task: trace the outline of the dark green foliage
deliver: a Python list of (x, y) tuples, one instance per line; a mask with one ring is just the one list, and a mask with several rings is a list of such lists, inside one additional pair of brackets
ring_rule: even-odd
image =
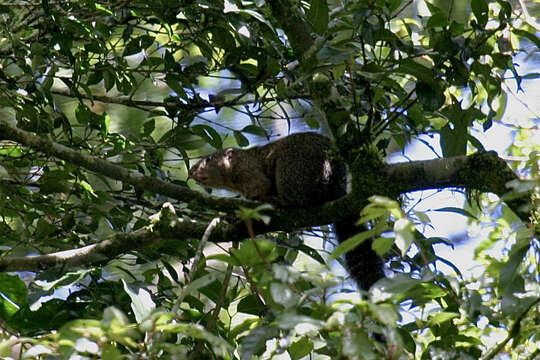
[[(354, 201), (368, 205), (359, 217), (370, 232), (356, 234), (331, 254), (334, 259), (372, 236), (374, 251), (385, 257), (396, 276), (380, 281), (360, 299), (356, 290), (328, 267), (328, 249), (288, 233), (263, 234), (260, 239), (220, 248), (201, 241), (200, 230), (218, 215), (226, 226), (222, 241), (244, 240), (226, 237), (240, 228), (249, 232), (275, 214), (266, 206), (224, 215), (206, 196), (167, 198), (149, 185), (143, 189), (118, 180), (107, 170), (88, 171), (73, 158), (58, 156), (58, 149), (39, 149), (32, 138), (15, 139), (0, 131), (0, 260), (18, 258), (18, 266), (0, 273), (0, 358), (11, 356), (12, 345), (21, 341), (26, 358), (171, 358), (250, 359), (263, 353), (265, 359), (286, 352), (293, 359), (326, 355), (333, 359), (471, 359), (513, 356), (532, 359), (538, 355), (538, 240), (534, 223), (524, 224), (506, 207), (485, 196), (465, 209), (441, 205), (434, 211), (466, 215), (471, 229), (479, 233), (474, 255), (482, 272), (466, 275), (435, 249), (450, 240), (422, 235), (434, 212), (407, 210), (397, 200), (374, 196), (385, 182), (354, 180), (365, 196)], [(443, 158), (485, 148), (476, 135), (498, 123), (506, 108), (509, 81), (518, 90), (538, 73), (526, 74), (514, 64), (513, 52), (527, 55), (532, 63), (540, 45), (537, 34), (520, 13), (521, 2), (485, 1), (426, 2), (427, 12), (417, 13), (406, 1), (342, 1), (338, 8), (335, 1), (219, 1), (215, 0), (51, 1), (0, 1), (0, 121), (76, 151), (77, 158), (91, 155), (130, 170), (186, 188), (195, 188), (186, 171), (201, 156), (229, 146), (247, 146), (307, 126), (331, 131), (339, 151), (330, 155), (346, 159), (355, 174), (382, 171), (381, 152), (394, 143), (401, 149), (422, 134), (439, 140)], [(514, 126), (513, 167), (532, 180), (512, 185), (511, 200), (538, 187), (538, 161), (532, 121), (521, 128)], [(171, 221), (183, 221), (187, 230), (157, 242), (159, 226), (174, 229), (154, 219), (165, 201), (171, 201), (176, 211)], [(144, 244), (118, 254), (100, 253), (90, 260), (81, 253), (113, 239)], [(499, 191), (509, 179), (503, 168), (491, 174), (479, 173), (472, 180), (489, 179)], [(26, 265), (33, 255), (58, 255), (54, 262)], [(314, 233), (323, 244), (333, 241), (324, 225)], [(493, 346), (489, 338), (495, 333), (504, 340)], [(539, 7), (525, 2), (534, 18)], [(74, 254), (82, 255), (82, 262), (68, 263)], [(498, 258), (490, 250), (505, 248)]]

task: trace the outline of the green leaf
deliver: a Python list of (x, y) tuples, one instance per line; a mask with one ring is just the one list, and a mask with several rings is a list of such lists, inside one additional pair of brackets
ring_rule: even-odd
[(61, 341), (60, 347), (70, 348), (65, 350), (71, 352), (75, 350), (71, 344), (75, 344), (79, 339), (84, 338), (101, 338), (105, 334), (102, 328), (102, 326), (99, 320), (91, 319), (77, 319), (64, 324), (58, 331)]
[(534, 296), (522, 296), (518, 297), (514, 296), (514, 294), (510, 292), (503, 295), (501, 302), (501, 306), (502, 314), (507, 317), (514, 318), (519, 316), (530, 307), (534, 303), (538, 302), (538, 297)]
[(399, 314), (396, 310), (393, 305), (389, 304), (383, 304), (385, 303), (379, 304), (369, 303), (369, 307), (371, 311), (381, 323), (392, 328), (401, 318)]
[(465, 155), (466, 153), (467, 139), (467, 127), (462, 122), (457, 125), (454, 124), (454, 129), (451, 128), (449, 124), (445, 125), (440, 132), (441, 137), (440, 140), (442, 151), (445, 158), (454, 156)]
[(150, 119), (144, 123), (142, 129), (141, 136), (146, 137), (150, 136), (155, 129), (155, 119)]
[(105, 70), (103, 73), (103, 77), (104, 81), (105, 89), (107, 92), (111, 90), (114, 86), (115, 84), (115, 80), (116, 76), (113, 70)]
[(470, 73), (468, 68), (466, 64), (458, 60), (453, 59), (451, 63), (452, 64), (451, 68), (448, 72), (448, 76), (451, 81), (455, 84), (461, 87), (467, 86), (470, 77)]
[(67, 213), (62, 219), (62, 228), (64, 231), (69, 230), (71, 230), (75, 225), (75, 216), (73, 212), (69, 212), (71, 213)]
[(52, 175), (46, 174), (39, 180), (40, 186), (39, 192), (43, 194), (64, 193), (68, 192), (70, 188), (70, 185), (65, 177)]
[(307, 17), (309, 21), (312, 25), (316, 33), (323, 34), (327, 30), (328, 26), (329, 16), (329, 12), (328, 5), (326, 0), (314, 0), (310, 2), (310, 7), (307, 13)]
[(386, 230), (387, 230), (387, 226), (385, 222), (380, 222), (372, 229), (367, 230), (357, 234), (339, 244), (334, 250), (329, 257), (329, 261), (336, 259), (346, 253), (352, 250), (365, 241), (377, 235)]
[(343, 62), (352, 58), (354, 54), (351, 49), (344, 49), (328, 45), (323, 47), (317, 54), (317, 59), (321, 62), (335, 64), (339, 64)]
[(26, 286), (22, 280), (20, 280), (18, 276), (10, 275), (4, 273), (0, 273), (0, 317), (7, 322), (11, 317), (14, 314), (22, 307), (26, 306), (27, 302), (27, 290)]
[(433, 70), (409, 58), (405, 58), (399, 62), (399, 66), (393, 72), (411, 75), (422, 82), (429, 84), (433, 84), (435, 82), (435, 78)]
[[(260, 264), (264, 261), (271, 262), (277, 258), (278, 254), (276, 250), (276, 246), (273, 242), (265, 240), (261, 240), (257, 239), (256, 241), (252, 240), (243, 241), (239, 249), (230, 251), (232, 255), (241, 263), (245, 265), (256, 265)], [(261, 260), (261, 256), (265, 258)]]
[(40, 238), (46, 238), (50, 235), (58, 230), (57, 226), (43, 219), (39, 219), (36, 226), (36, 231), (35, 236), (39, 237)]
[(122, 279), (123, 286), (125, 291), (129, 296), (131, 300), (131, 307), (134, 313), (136, 319), (139, 324), (149, 316), (155, 309), (156, 305), (152, 299), (150, 292), (146, 289), (142, 287), (137, 287), (132, 284), (128, 284), (125, 280)]
[(391, 250), (394, 244), (395, 240), (394, 238), (380, 237), (379, 237), (374, 240), (372, 244), (372, 248), (377, 254), (377, 255), (381, 256), (385, 254)]
[(268, 137), (268, 133), (267, 133), (266, 129), (260, 126), (254, 125), (247, 125), (240, 131), (249, 133), (263, 137)]
[(480, 27), (484, 27), (487, 23), (488, 17), (488, 6), (485, 0), (472, 0), (471, 3), (471, 8), (473, 13), (477, 20)]
[(401, 250), (401, 255), (404, 257), (408, 250), (411, 244), (414, 240), (414, 234), (415, 230), (414, 226), (410, 220), (406, 218), (402, 218), (397, 220), (394, 225), (395, 241), (396, 246)]
[(169, 274), (169, 275), (174, 281), (178, 283), (179, 281), (179, 277), (177, 272), (173, 266), (167, 261), (164, 260), (166, 259), (161, 259), (161, 262), (166, 269)]
[(455, 207), (445, 207), (441, 208), (435, 209), (432, 211), (443, 212), (449, 212), (459, 214), (464, 216), (469, 217), (473, 219), (478, 220), (477, 217), (468, 211), (464, 209)]
[(206, 256), (206, 260), (216, 260), (229, 264), (236, 266), (238, 266), (243, 265), (234, 257), (230, 256), (226, 254), (214, 254)]
[(130, 40), (126, 46), (125, 47), (122, 56), (124, 57), (136, 54), (140, 52), (141, 51), (141, 47), (139, 42), (137, 38)]
[(256, 314), (257, 318), (253, 318), (253, 317), (247, 319), (243, 321), (238, 325), (233, 327), (230, 333), (232, 339), (238, 337), (238, 335), (250, 330), (252, 328), (257, 324), (259, 320), (258, 318), (261, 314), (261, 312), (260, 312)]
[(101, 359), (104, 360), (119, 360), (123, 359), (121, 351), (117, 348), (115, 344), (110, 343), (106, 343), (105, 345), (104, 343), (101, 353)]
[(535, 44), (537, 48), (540, 48), (540, 38), (534, 33), (521, 29), (513, 29), (512, 32), (513, 33), (515, 34), (526, 38)]
[(292, 291), (289, 287), (282, 283), (276, 282), (272, 282), (270, 285), (270, 292), (273, 300), (277, 303), (282, 305), (286, 308), (293, 308), (298, 302), (298, 296), (292, 292)]
[(95, 71), (89, 74), (86, 84), (90, 86), (90, 85), (94, 85), (99, 83), (99, 82), (103, 80), (103, 73), (100, 71)]
[(404, 346), (407, 351), (411, 354), (415, 354), (416, 350), (416, 344), (410, 332), (400, 327), (396, 329), (400, 336), (402, 340)]
[(90, 123), (91, 119), (91, 112), (87, 107), (87, 106), (81, 103), (80, 102), (75, 110), (75, 116), (79, 124), (86, 124)]
[(168, 75), (167, 73), (165, 80), (170, 89), (172, 89), (177, 95), (179, 97), (183, 99), (187, 99), (188, 97), (182, 85), (182, 81), (180, 77), (174, 74), (170, 73)]
[(394, 11), (398, 9), (398, 7), (402, 4), (402, 0), (386, 0), (385, 3), (389, 12), (389, 13), (393, 13)]
[(404, 293), (411, 289), (420, 284), (420, 280), (412, 279), (405, 275), (400, 274), (391, 279), (386, 278), (381, 280), (377, 283), (377, 286), (381, 292), (386, 293), (390, 296), (396, 294)]
[(343, 341), (342, 349), (343, 353), (347, 359), (358, 359), (373, 360), (378, 359), (377, 355), (374, 353), (373, 349), (375, 349), (374, 345), (366, 333), (366, 332), (359, 328), (352, 328), (348, 331), (342, 335), (342, 343)]
[(416, 93), (420, 102), (426, 110), (430, 111), (434, 111), (438, 109), (445, 104), (445, 98), (444, 94), (438, 85), (436, 85), (432, 82), (432, 83), (421, 81), (417, 83), (416, 89)]
[(194, 125), (189, 128), (193, 134), (197, 135), (206, 140), (206, 142), (212, 146), (217, 149), (222, 149), (222, 140), (220, 134), (213, 128), (209, 126), (200, 124), (202, 125)]
[(223, 287), (223, 283), (219, 280), (217, 279), (213, 279), (215, 280), (199, 288), (199, 291), (211, 300), (215, 302), (217, 302)]
[(261, 221), (267, 225), (270, 223), (271, 217), (263, 212), (268, 211), (272, 211), (274, 207), (270, 204), (263, 204), (253, 208), (247, 208), (242, 206), (235, 212), (243, 221), (247, 221), (252, 220)]
[(237, 310), (240, 312), (253, 315), (260, 316), (262, 311), (266, 308), (264, 303), (261, 300), (258, 295), (252, 294), (245, 297), (240, 300), (237, 306)]
[(152, 45), (154, 41), (154, 37), (148, 35), (144, 35), (139, 37), (131, 39), (125, 47), (122, 56), (124, 57), (136, 54), (147, 48)]
[[(20, 339), (19, 339), (15, 337), (8, 338), (10, 339), (0, 341), (0, 358), (5, 359), (12, 359), (11, 354), (12, 356), (12, 349), (19, 344), (20, 344)], [(49, 350), (45, 348), (43, 351), (44, 355), (45, 354), (49, 352)], [(33, 352), (34, 356), (36, 356), (41, 355), (37, 352)], [(2, 7), (0, 7), (1, 11)]]
[(95, 8), (98, 10), (100, 10), (112, 16), (114, 13), (110, 10), (101, 4), (95, 3), (94, 4)]
[[(194, 150), (198, 150), (202, 147), (207, 143), (199, 136), (194, 135), (191, 131), (179, 126), (169, 132), (167, 132), (160, 138), (159, 142), (166, 141), (171, 137), (173, 138), (172, 144), (177, 147), (179, 151)], [(186, 160), (190, 158), (183, 153), (183, 158)]]
[(225, 5), (224, 13), (233, 12), (241, 14), (246, 14), (252, 17), (265, 24), (274, 32), (274, 28), (273, 28), (271, 23), (263, 16), (259, 13), (253, 10), (249, 10), (241, 9), (236, 5), (228, 1), (225, 1)]
[[(475, 137), (471, 135), (468, 136), (468, 141), (472, 147), (473, 146), (479, 152), (484, 152), (486, 151), (482, 143)], [(489, 126), (488, 128), (492, 125), (488, 124), (488, 121), (487, 121), (483, 123), (483, 126)], [(485, 132), (488, 129), (484, 129)]]
[(292, 360), (298, 360), (306, 356), (312, 352), (314, 347), (313, 342), (306, 337), (302, 337), (301, 339), (297, 341), (292, 343), (288, 348), (288, 353)]
[(141, 45), (142, 50), (143, 49), (146, 49), (151, 46), (154, 42), (155, 38), (153, 36), (147, 35), (143, 35), (138, 38), (138, 39)]
[(462, 109), (460, 103), (455, 99), (453, 99), (453, 104), (445, 107), (440, 111), (449, 121), (440, 131), (441, 137), (440, 142), (444, 157), (457, 156), (466, 154), (469, 129), (474, 120), (484, 119), (485, 115), (477, 107), (471, 107), (467, 109)]
[(448, 26), (448, 22), (447, 15), (441, 12), (437, 12), (430, 17), (427, 22), (426, 27), (427, 28), (445, 27)]
[(281, 329), (293, 329), (302, 324), (309, 325), (314, 328), (320, 329), (324, 327), (324, 322), (316, 318), (311, 317), (288, 312), (282, 312), (277, 316), (276, 321), (278, 325)]
[(234, 38), (228, 29), (223, 27), (217, 27), (217, 26), (208, 30), (213, 38), (211, 40), (213, 45), (226, 50), (232, 50), (236, 48), (236, 43)]
[(439, 325), (450, 320), (461, 317), (459, 313), (451, 312), (439, 312), (429, 317), (428, 323), (430, 327), (434, 325)]
[(234, 131), (233, 134), (236, 140), (236, 141), (240, 147), (244, 147), (249, 145), (249, 140), (239, 131)]
[(326, 263), (324, 259), (319, 252), (311, 247), (306, 245), (302, 243), (297, 246), (298, 250), (309, 256), (315, 260), (316, 261), (322, 264), (326, 264)]
[(254, 359), (254, 355), (259, 355), (263, 353), (266, 349), (266, 341), (273, 338), (278, 337), (278, 327), (260, 326), (252, 330), (248, 335), (241, 338), (239, 342), (241, 347), (241, 360), (250, 360)]
[(513, 283), (514, 279), (517, 275), (517, 272), (521, 263), (522, 263), (524, 257), (528, 250), (529, 246), (524, 246), (517, 242), (512, 249), (510, 256), (508, 260), (502, 267), (500, 271), (499, 280), (498, 286), (501, 292), (505, 292), (508, 287)]
[(211, 345), (212, 349), (220, 358), (231, 359), (231, 353), (233, 350), (230, 344), (223, 339), (209, 332), (200, 325), (198, 324), (178, 322), (176, 323), (156, 324), (156, 331), (166, 333), (172, 333), (181, 334), (182, 338), (189, 337), (202, 340), (209, 343)]

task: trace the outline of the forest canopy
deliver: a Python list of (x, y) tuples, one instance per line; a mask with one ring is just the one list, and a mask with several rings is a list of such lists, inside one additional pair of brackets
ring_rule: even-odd
[[(507, 120), (508, 103), (523, 94), (538, 77), (539, 61), (540, 6), (522, 1), (378, 1), (314, 0), (237, 1), (233, 0), (0, 1), (0, 357), (18, 359), (418, 359), (536, 359), (540, 354), (539, 321), (539, 113), (525, 103), (518, 122)], [(348, 164), (351, 191), (343, 198), (310, 208), (281, 208), (198, 185), (188, 177), (188, 169), (203, 156), (228, 147), (248, 148), (307, 130), (332, 138), (334, 148), (329, 155)], [(465, 241), (473, 253), (475, 270), (463, 269), (436, 251), (442, 247), (452, 250), (461, 244), (443, 236), (431, 218), (435, 212), (466, 218)], [(366, 245), (385, 261), (385, 276), (368, 289), (359, 289), (351, 279), (372, 271), (365, 263), (336, 272), (345, 254)], [(462, 206), (434, 205), (423, 211), (417, 207), (445, 188), (463, 196)], [(338, 245), (331, 224), (353, 218), (364, 229)], [(431, 160), (392, 162), (392, 154), (406, 154), (411, 144), (421, 144), (432, 151)], [(495, 127), (514, 139), (505, 151), (493, 152), (483, 141)]]

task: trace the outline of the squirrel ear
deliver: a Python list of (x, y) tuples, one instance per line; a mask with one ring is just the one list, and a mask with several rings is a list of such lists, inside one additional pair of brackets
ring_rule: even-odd
[(229, 148), (225, 149), (225, 157), (228, 159), (226, 160), (231, 160), (235, 149), (233, 148)]

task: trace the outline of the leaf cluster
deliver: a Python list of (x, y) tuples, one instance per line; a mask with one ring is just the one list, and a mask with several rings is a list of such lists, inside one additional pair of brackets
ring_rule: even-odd
[[(540, 45), (533, 28), (519, 17), (507, 1), (453, 1), (471, 11), (455, 12), (436, 2), (426, 2), (427, 11), (416, 17), (410, 1), (245, 1), (192, 0), (44, 1), (0, 2), (0, 121), (58, 143), (82, 155), (89, 154), (137, 173), (202, 191), (186, 177), (190, 163), (203, 154), (229, 146), (245, 146), (296, 130), (319, 129), (331, 131), (342, 157), (359, 169), (358, 150), (367, 143), (382, 152), (393, 142), (399, 150), (421, 134), (439, 139), (444, 158), (484, 149), (472, 129), (489, 130), (506, 108), (508, 80), (519, 90), (523, 82), (539, 76), (519, 73), (513, 53), (534, 53)], [(532, 359), (538, 356), (538, 238), (505, 207), (484, 195), (477, 200), (481, 207), (437, 209), (467, 215), (471, 230), (484, 229), (474, 255), (485, 271), (468, 276), (435, 251), (450, 240), (424, 236), (420, 230), (431, 226), (430, 211), (405, 211), (402, 202), (374, 196), (359, 220), (369, 226), (368, 232), (354, 236), (329, 254), (326, 244), (334, 240), (325, 227), (311, 231), (305, 242), (297, 233), (273, 233), (225, 248), (182, 233), (167, 243), (126, 253), (85, 269), (66, 271), (62, 265), (34, 273), (0, 273), (0, 357), (24, 354), (24, 358), (213, 358), (217, 359), (292, 358), (378, 359), (491, 358), (502, 355)], [(153, 228), (152, 217), (169, 198), (118, 180), (108, 170), (88, 170), (50, 151), (37, 151), (32, 141), (15, 141), (0, 132), (0, 258), (80, 250), (114, 236), (122, 236)], [(388, 258), (388, 266), (395, 274), (361, 295), (348, 281), (332, 272), (329, 261), (374, 236), (373, 249)], [(514, 198), (538, 189), (538, 158), (531, 128), (517, 130), (511, 153), (528, 159), (513, 167), (531, 177), (529, 182), (514, 184)], [(224, 222), (238, 222), (238, 218), (181, 198), (173, 201), (179, 222), (203, 224), (220, 215)], [(273, 212), (265, 206), (238, 212), (249, 230), (258, 220), (268, 222)], [(507, 249), (499, 258), (491, 254), (493, 248)], [(504, 340), (497, 346), (489, 346), (494, 335)]]

